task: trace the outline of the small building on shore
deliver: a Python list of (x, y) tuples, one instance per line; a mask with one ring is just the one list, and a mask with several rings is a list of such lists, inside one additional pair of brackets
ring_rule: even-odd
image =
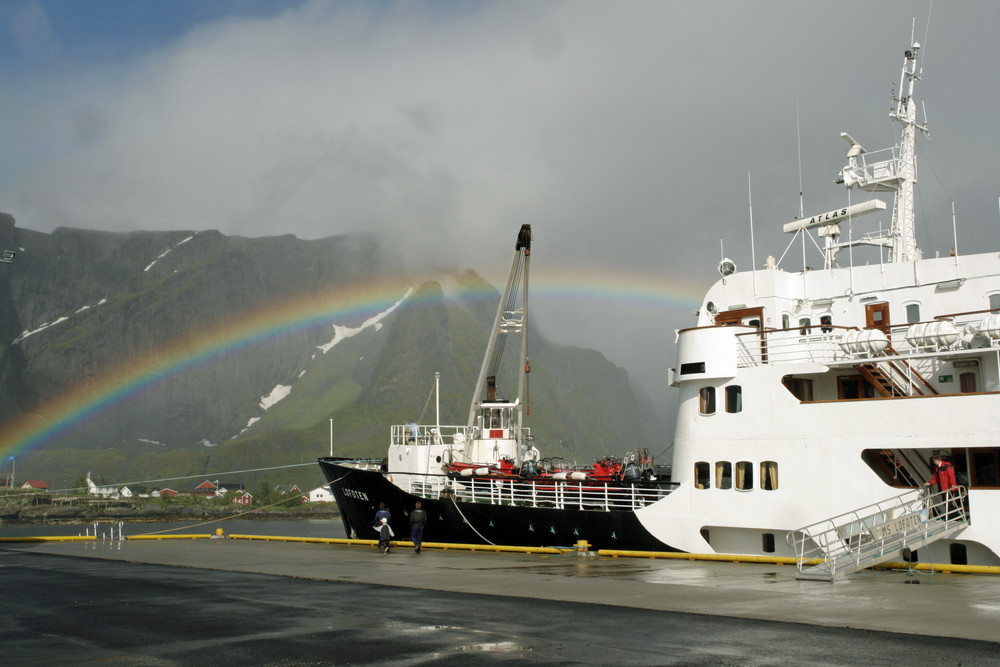
[(242, 494), (234, 495), (231, 501), (232, 504), (239, 504), (248, 506), (252, 506), (252, 494), (248, 492), (244, 491)]
[(314, 489), (309, 492), (307, 497), (309, 502), (326, 502), (330, 503), (334, 502), (334, 497), (328, 486), (322, 486)]

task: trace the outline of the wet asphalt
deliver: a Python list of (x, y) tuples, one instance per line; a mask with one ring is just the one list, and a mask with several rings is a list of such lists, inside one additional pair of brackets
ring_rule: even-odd
[[(709, 614), (650, 609), (671, 604), (654, 596), (697, 595), (730, 580), (730, 573), (714, 581), (697, 574), (683, 590), (648, 577), (647, 561), (609, 563), (608, 577), (572, 562), (525, 555), (460, 554), (427, 550), (419, 556), (405, 549), (383, 556), (364, 548), (285, 544), (250, 544), (226, 540), (224, 545), (193, 542), (96, 549), (77, 544), (0, 546), (0, 587), (5, 603), (0, 622), (0, 662), (12, 665), (362, 665), (575, 664), (700, 665), (910, 665), (929, 664), (996, 665), (1000, 659), (1000, 644), (990, 641), (732, 616), (722, 604)], [(648, 598), (628, 607), (618, 598), (605, 605), (605, 588), (629, 578), (645, 581)], [(726, 583), (734, 614), (740, 611), (739, 595), (754, 597), (758, 583), (743, 587)], [(484, 587), (482, 593), (435, 590), (434, 577), (446, 588), (456, 588), (448, 578), (463, 577), (462, 587)], [(518, 577), (533, 581), (534, 596), (504, 585), (505, 577)], [(886, 587), (921, 596), (950, 583)], [(565, 587), (577, 588), (570, 598), (592, 597), (591, 601), (557, 599)], [(411, 580), (415, 585), (379, 585), (379, 579)], [(743, 569), (756, 583), (764, 571)], [(324, 565), (328, 574), (317, 577), (317, 566)], [(178, 566), (149, 561), (182, 561)], [(834, 585), (807, 583), (828, 590)], [(578, 573), (567, 577), (566, 566)]]

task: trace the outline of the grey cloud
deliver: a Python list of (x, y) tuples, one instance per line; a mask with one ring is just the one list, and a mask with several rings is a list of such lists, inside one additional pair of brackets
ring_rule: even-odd
[[(752, 181), (758, 264), (768, 254), (780, 255), (788, 242), (779, 227), (799, 213), (798, 104), (806, 214), (840, 206), (847, 195), (830, 181), (843, 165), (842, 129), (872, 149), (892, 145), (888, 101), (915, 14), (922, 40), (928, 2), (834, 3), (770, 2), (480, 3), (450, 13), (434, 3), (377, 5), (308, 4), (271, 18), (222, 20), (201, 26), (176, 43), (136, 61), (84, 69), (73, 86), (56, 74), (25, 91), (18, 123), (32, 123), (33, 139), (17, 139), (17, 126), (0, 130), (18, 164), (0, 170), (0, 209), (13, 213), (22, 226), (46, 230), (62, 225), (107, 229), (215, 228), (243, 236), (290, 232), (306, 238), (374, 228), (404, 240), (414, 257), (436, 257), (446, 236), (457, 262), (484, 271), (505, 261), (511, 233), (523, 222), (534, 224), (539, 241), (536, 261), (555, 267), (593, 266), (594, 272), (641, 271), (660, 280), (713, 281), (722, 238), (728, 254), (743, 267), (750, 265), (748, 175)], [(971, 250), (996, 249), (1000, 135), (994, 128), (998, 90), (982, 83), (1000, 64), (991, 29), (1000, 23), (1000, 10), (987, 1), (937, 5), (927, 42), (925, 78), (917, 93), (926, 100), (934, 134), (919, 141), (922, 227), (917, 240), (931, 252), (950, 248), (950, 200), (956, 199)], [(645, 312), (631, 315), (647, 329), (630, 335), (620, 322), (568, 312), (580, 304), (553, 303), (539, 318), (551, 333), (598, 349), (661, 387), (669, 354), (661, 332), (689, 324), (689, 313), (678, 308), (649, 323)]]

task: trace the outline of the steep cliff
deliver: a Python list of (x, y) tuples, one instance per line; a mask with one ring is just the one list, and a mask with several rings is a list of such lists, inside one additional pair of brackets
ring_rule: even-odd
[[(108, 233), (64, 228), (47, 234), (17, 228), (9, 215), (0, 217), (0, 248), (18, 252), (14, 264), (0, 266), (0, 418), (6, 424), (68, 418), (69, 427), (48, 436), (34, 448), (37, 473), (75, 478), (89, 450), (119, 478), (156, 478), (169, 469), (207, 470), (281, 462), (285, 458), (308, 459), (325, 451), (333, 419), (338, 453), (384, 456), (388, 424), (433, 418), (434, 403), (428, 400), (435, 372), (440, 372), (442, 422), (464, 423), (499, 293), (471, 271), (418, 280), (399, 272), (393, 251), (369, 236), (343, 236), (307, 241), (288, 236), (250, 239), (209, 232)], [(529, 423), (546, 452), (583, 459), (606, 452), (621, 453), (633, 446), (657, 447), (659, 425), (647, 400), (635, 394), (626, 372), (593, 351), (554, 344), (529, 331), (532, 367)], [(60, 408), (57, 400), (68, 398), (71, 408)]]

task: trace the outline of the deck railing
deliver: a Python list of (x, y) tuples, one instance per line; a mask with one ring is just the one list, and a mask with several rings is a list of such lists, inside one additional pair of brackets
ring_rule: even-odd
[[(860, 363), (868, 360), (885, 358), (860, 345), (854, 350), (847, 350), (840, 344), (847, 331), (857, 331), (856, 327), (816, 324), (785, 329), (770, 329), (737, 333), (737, 366), (741, 368), (770, 364), (827, 363), (848, 361)], [(1000, 339), (978, 331), (983, 315), (977, 313), (951, 316), (924, 324), (933, 325), (943, 319), (955, 326), (950, 338), (927, 335), (921, 339), (912, 338), (911, 325), (892, 326), (886, 336), (891, 350), (890, 356), (903, 358), (934, 355), (943, 351), (1000, 347)]]
[(559, 509), (577, 509), (597, 511), (634, 510), (653, 503), (669, 494), (678, 485), (669, 483), (648, 485), (631, 485), (620, 483), (585, 483), (544, 479), (527, 480), (519, 478), (455, 478), (444, 475), (424, 474), (395, 474), (393, 482), (408, 492), (421, 497), (435, 499), (452, 495), (457, 501), (501, 505)]
[[(391, 426), (390, 445), (432, 445), (436, 444), (455, 445), (462, 443), (469, 439), (476, 437), (478, 426), (469, 427), (465, 425), (431, 425), (411, 423)], [(530, 428), (522, 426), (521, 430), (523, 439), (530, 439)], [(513, 435), (517, 430), (509, 426), (505, 430)]]

